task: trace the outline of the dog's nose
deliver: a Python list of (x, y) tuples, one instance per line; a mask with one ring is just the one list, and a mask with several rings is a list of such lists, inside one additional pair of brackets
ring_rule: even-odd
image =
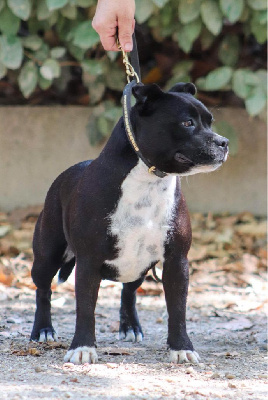
[(217, 136), (214, 140), (215, 144), (219, 146), (219, 147), (223, 147), (225, 149), (228, 147), (229, 141), (228, 139), (219, 135), (217, 135)]

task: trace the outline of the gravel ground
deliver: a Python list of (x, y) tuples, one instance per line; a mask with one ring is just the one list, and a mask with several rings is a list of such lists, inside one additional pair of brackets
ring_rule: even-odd
[[(198, 365), (177, 365), (168, 363), (168, 352), (166, 346), (167, 318), (163, 293), (157, 296), (145, 295), (138, 297), (138, 309), (145, 336), (143, 343), (132, 344), (116, 340), (119, 321), (120, 284), (104, 283), (101, 288), (96, 312), (96, 327), (99, 363), (94, 365), (87, 364), (79, 366), (63, 362), (63, 357), (72, 338), (75, 320), (75, 301), (72, 281), (56, 288), (53, 297), (53, 315), (54, 325), (59, 335), (59, 343), (41, 344), (29, 343), (29, 337), (33, 321), (35, 305), (34, 290), (27, 288), (20, 289), (12, 287), (0, 286), (1, 318), (0, 330), (1, 370), (0, 382), (1, 388), (0, 398), (12, 400), (25, 399), (64, 399), (68, 398), (81, 399), (183, 399), (187, 400), (222, 399), (267, 399), (266, 322), (264, 310), (265, 294), (263, 282), (255, 277), (254, 286), (242, 288), (193, 285), (190, 289), (188, 300), (188, 332), (203, 361)], [(161, 292), (161, 285), (145, 281), (144, 293)]]

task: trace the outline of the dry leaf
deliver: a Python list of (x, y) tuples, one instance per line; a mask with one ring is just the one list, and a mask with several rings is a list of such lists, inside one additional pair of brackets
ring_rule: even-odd
[(248, 318), (241, 316), (239, 316), (226, 323), (221, 323), (217, 326), (221, 329), (223, 328), (224, 329), (234, 331), (238, 331), (242, 330), (249, 329), (253, 326), (253, 324)]

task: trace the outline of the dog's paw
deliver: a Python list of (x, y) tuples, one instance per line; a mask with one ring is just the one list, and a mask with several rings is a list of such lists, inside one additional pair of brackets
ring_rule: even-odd
[(125, 333), (124, 331), (120, 331), (119, 334), (119, 340), (123, 340), (127, 342), (141, 342), (143, 339), (143, 334), (140, 332), (134, 332), (134, 330), (130, 329)]
[(34, 335), (32, 332), (31, 339), (29, 340), (42, 343), (49, 342), (56, 342), (58, 341), (58, 337), (56, 332), (53, 328), (49, 327), (41, 329), (40, 329), (37, 334)]
[(93, 347), (81, 346), (83, 347), (77, 347), (76, 349), (72, 349), (67, 352), (64, 358), (65, 363), (66, 362), (70, 362), (77, 365), (79, 364), (90, 363), (94, 364), (98, 361), (98, 357), (95, 348)]
[(184, 350), (178, 350), (180, 351), (174, 350), (170, 350), (170, 362), (175, 363), (180, 363), (178, 364), (185, 363), (191, 363), (198, 364), (200, 361), (201, 360), (199, 355), (196, 351)]

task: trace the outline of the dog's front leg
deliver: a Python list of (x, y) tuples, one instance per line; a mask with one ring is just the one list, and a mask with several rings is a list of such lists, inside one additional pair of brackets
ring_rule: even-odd
[(101, 278), (99, 274), (95, 269), (93, 272), (91, 266), (88, 260), (78, 260), (77, 264), (76, 273), (75, 291), (76, 293), (76, 323), (75, 334), (69, 350), (64, 358), (64, 362), (71, 362), (75, 364), (96, 363), (98, 360), (97, 354), (95, 349), (96, 345), (95, 332), (95, 318), (94, 314)]
[(163, 283), (169, 319), (168, 320), (168, 337), (167, 342), (170, 349), (170, 362), (181, 363), (187, 362), (198, 363), (200, 358), (197, 352), (195, 352), (186, 330), (186, 305), (188, 289), (189, 275), (187, 258), (178, 259), (174, 256), (170, 259), (165, 261), (163, 267)]

